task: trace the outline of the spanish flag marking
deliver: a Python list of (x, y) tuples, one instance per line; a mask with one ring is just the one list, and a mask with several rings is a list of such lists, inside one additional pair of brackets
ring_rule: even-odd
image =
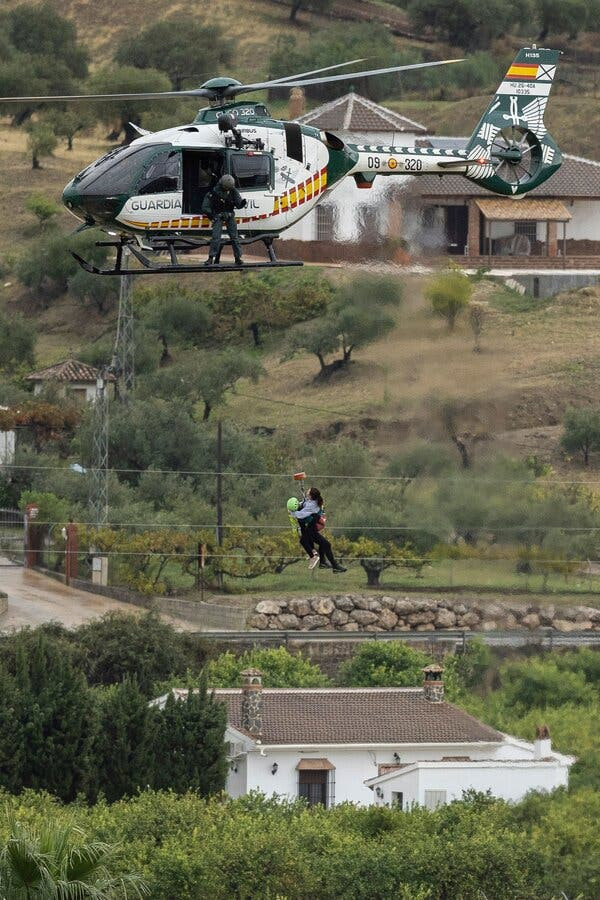
[(305, 202), (306, 196), (305, 185), (303, 184), (299, 186), (298, 190), (299, 204), (303, 204)]
[(538, 73), (538, 64), (522, 63), (513, 63), (510, 67), (506, 74), (506, 78), (509, 79), (515, 78), (529, 80), (535, 80)]

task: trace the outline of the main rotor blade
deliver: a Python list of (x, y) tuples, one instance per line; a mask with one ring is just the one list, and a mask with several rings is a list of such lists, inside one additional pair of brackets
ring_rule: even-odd
[(466, 61), (462, 58), (439, 61), (421, 63), (370, 70), (344, 74), (321, 78), (294, 81), (276, 82), (264, 82), (237, 86), (233, 85), (226, 88), (223, 95), (229, 97), (246, 92), (268, 88), (305, 86), (335, 82), (411, 70), (456, 63)]
[(311, 75), (315, 75), (319, 73), (336, 69), (349, 65), (353, 65), (365, 61), (367, 58), (361, 58), (322, 68), (303, 73), (300, 73), (272, 80), (267, 84), (274, 85), (283, 83), (293, 79), (298, 79), (307, 77)]
[(157, 92), (125, 93), (107, 94), (92, 94), (45, 96), (17, 97), (0, 97), (0, 103), (24, 103), (94, 101), (104, 101), (137, 99), (141, 100), (148, 99), (169, 99), (188, 96), (214, 98), (215, 91), (199, 88), (190, 90)]
[[(167, 92), (160, 92), (104, 94), (70, 95), (25, 97), (0, 97), (0, 103), (35, 102), (75, 102), (81, 100), (100, 101), (138, 99), (168, 99), (187, 96), (192, 97), (200, 97), (212, 99), (218, 94), (218, 90), (213, 90), (201, 88)], [(292, 79), (298, 79), (365, 61), (365, 57), (330, 66), (273, 80), (264, 84), (270, 85), (282, 84)]]

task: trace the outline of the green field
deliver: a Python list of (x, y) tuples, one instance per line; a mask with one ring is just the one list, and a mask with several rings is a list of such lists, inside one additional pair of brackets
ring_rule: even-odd
[[(455, 594), (475, 600), (507, 595), (512, 599), (522, 598), (524, 602), (541, 604), (549, 602), (567, 605), (574, 603), (600, 607), (600, 575), (573, 574), (568, 577), (552, 574), (546, 578), (540, 574), (523, 575), (516, 572), (514, 560), (445, 560), (425, 565), (419, 575), (401, 568), (390, 568), (383, 573), (379, 587), (368, 587), (366, 574), (357, 563), (348, 564), (348, 572), (336, 574), (317, 568), (311, 572), (307, 568), (307, 564), (304, 560), (288, 567), (280, 574), (269, 574), (250, 579), (225, 577), (223, 589), (224, 594), (233, 596), (273, 594), (287, 596), (299, 594), (362, 593), (372, 594), (403, 591), (427, 595), (428, 590), (451, 595)], [(172, 563), (165, 568), (165, 575), (173, 594), (184, 592), (188, 599), (200, 599), (191, 576), (182, 575), (179, 565)], [(214, 595), (213, 587), (206, 585), (205, 596)], [(332, 542), (335, 551), (335, 538)]]

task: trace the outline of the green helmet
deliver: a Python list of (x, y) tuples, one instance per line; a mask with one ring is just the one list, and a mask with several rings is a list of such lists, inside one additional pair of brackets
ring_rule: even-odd
[(229, 174), (224, 174), (220, 179), (219, 183), (224, 191), (228, 192), (234, 188), (235, 184), (234, 178)]
[(297, 497), (291, 497), (287, 502), (287, 508), (289, 512), (297, 511), (299, 507), (299, 501)]

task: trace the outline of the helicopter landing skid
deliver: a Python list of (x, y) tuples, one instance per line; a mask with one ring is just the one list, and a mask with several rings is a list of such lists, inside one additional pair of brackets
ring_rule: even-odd
[[(185, 264), (179, 262), (178, 253), (188, 253), (209, 245), (209, 240), (204, 241), (179, 236), (159, 238), (151, 241), (149, 247), (143, 249), (154, 253), (168, 253), (170, 262), (165, 264), (155, 263), (145, 254), (135, 240), (124, 239), (111, 241), (97, 241), (96, 246), (116, 247), (116, 256), (113, 268), (100, 268), (90, 263), (72, 251), (72, 255), (81, 267), (90, 274), (118, 276), (125, 275), (138, 275), (183, 274), (200, 272), (207, 273), (217, 273), (279, 267), (298, 267), (304, 264), (300, 261), (279, 261), (273, 248), (274, 235), (264, 235), (242, 241), (242, 247), (260, 240), (264, 243), (269, 257), (268, 261), (247, 263), (220, 262), (222, 246), (214, 263), (209, 265), (205, 262)], [(123, 252), (125, 248), (139, 261), (140, 268), (123, 267)]]

